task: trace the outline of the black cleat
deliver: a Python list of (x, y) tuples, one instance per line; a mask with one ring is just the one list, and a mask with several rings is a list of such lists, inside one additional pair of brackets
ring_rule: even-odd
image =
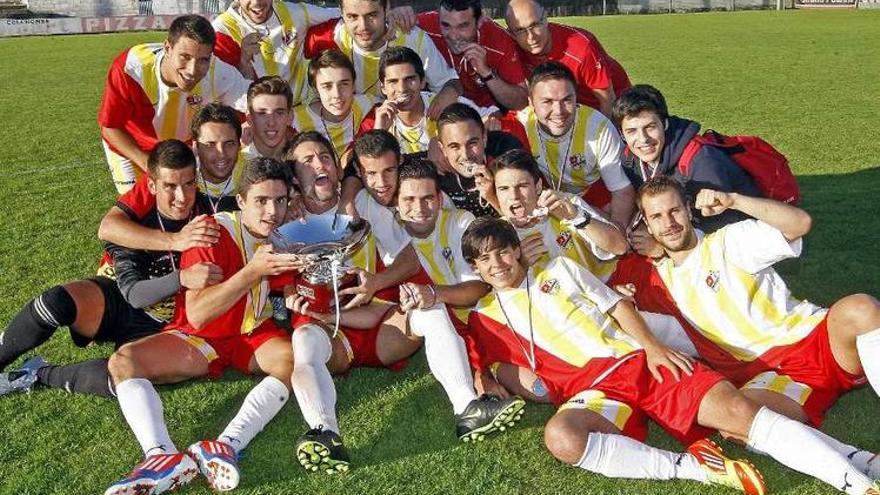
[(300, 437), (296, 445), (296, 455), (299, 462), (306, 470), (312, 472), (323, 471), (328, 474), (343, 473), (350, 469), (350, 460), (339, 435), (330, 430), (325, 430), (321, 425), (316, 428), (310, 430)]
[(502, 400), (493, 395), (484, 394), (470, 403), (462, 413), (455, 416), (456, 426), (456, 433), (459, 439), (465, 442), (476, 441), (482, 441), (485, 436), (496, 431), (505, 431), (508, 427), (512, 427), (522, 416), (524, 412), (525, 401), (517, 396)]

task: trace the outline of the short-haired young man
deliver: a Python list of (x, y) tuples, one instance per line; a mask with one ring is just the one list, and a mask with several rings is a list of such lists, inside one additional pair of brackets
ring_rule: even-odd
[(247, 101), (248, 107), (247, 120), (251, 127), (252, 143), (242, 148), (242, 152), (247, 159), (259, 157), (281, 158), (284, 145), (293, 133), (291, 127), (293, 98), (289, 85), (278, 76), (266, 76), (253, 81), (250, 85), (247, 92)]
[[(820, 426), (826, 412), (843, 393), (868, 382), (880, 396), (880, 362), (876, 357), (880, 351), (880, 303), (871, 295), (859, 294), (843, 297), (828, 309), (792, 298), (782, 278), (772, 268), (773, 263), (800, 255), (804, 236), (811, 228), (811, 217), (799, 208), (769, 199), (705, 189), (696, 196), (695, 207), (705, 215), (719, 214), (732, 208), (755, 218), (734, 223), (708, 235), (695, 228), (681, 186), (671, 178), (662, 176), (648, 180), (639, 191), (639, 204), (645, 216), (648, 231), (663, 248), (667, 256), (648, 267), (652, 290), (644, 290), (645, 284), (640, 282), (645, 272), (633, 266), (627, 273), (617, 273), (615, 282), (636, 284), (636, 301), (645, 309), (679, 314), (701, 357), (756, 401), (801, 421)], [(880, 462), (872, 461), (874, 454), (834, 441), (834, 446), (876, 480), (880, 475)]]
[(230, 211), (238, 208), (235, 197), (237, 193), (246, 160), (241, 148), (242, 126), (234, 109), (218, 103), (211, 103), (201, 108), (193, 118), (191, 129), (198, 163), (197, 183), (199, 190), (209, 198), (213, 214), (222, 211)]
[(208, 102), (220, 101), (244, 113), (247, 82), (234, 67), (213, 58), (212, 53), (215, 42), (215, 33), (208, 20), (198, 15), (186, 15), (177, 18), (172, 22), (165, 42), (136, 45), (120, 54), (113, 62), (109, 70), (98, 118), (101, 129), (102, 142), (115, 186), (120, 195), (130, 189), (146, 168), (148, 154), (158, 141), (169, 139), (190, 140), (190, 118), (195, 109)]
[(495, 106), (512, 110), (519, 110), (528, 104), (527, 93), (525, 85), (526, 73), (520, 60), (516, 43), (507, 32), (493, 20), (482, 15), (481, 0), (440, 0), (438, 11), (424, 12), (418, 16), (419, 27), (427, 32), (448, 64), (456, 70), (464, 91), (463, 95), (483, 107)]
[(342, 18), (328, 21), (309, 30), (305, 44), (305, 53), (308, 58), (314, 58), (327, 49), (339, 49), (354, 62), (357, 77), (355, 83), (356, 92), (381, 97), (379, 82), (379, 59), (387, 48), (398, 46), (408, 46), (416, 51), (424, 64), (425, 80), (430, 90), (438, 94), (427, 113), (435, 119), (441, 111), (463, 93), (456, 73), (445, 61), (428, 35), (417, 27), (405, 33), (398, 30), (388, 19), (390, 0), (341, 0)]
[[(113, 342), (116, 347), (157, 332), (171, 319), (174, 309), (174, 296), (180, 288), (200, 289), (219, 280), (219, 268), (209, 263), (203, 263), (179, 271), (179, 253), (128, 249), (108, 243), (105, 249), (104, 265), (99, 275), (90, 279), (73, 281), (47, 290), (29, 303), (14, 317), (0, 338), (0, 371), (27, 351), (39, 346), (50, 338), (60, 326), (68, 326), (73, 343), (82, 348), (93, 342)], [(191, 150), (181, 141), (169, 140), (158, 144), (150, 154), (147, 175), (149, 194), (154, 197), (153, 207), (139, 222), (143, 227), (175, 233), (184, 228), (193, 217), (210, 211), (208, 201), (195, 188), (196, 164)], [(64, 366), (48, 366), (40, 357), (29, 360), (21, 370), (0, 374), (0, 395), (16, 390), (26, 390), (35, 384), (109, 397), (113, 395), (106, 359), (97, 359)]]
[(508, 30), (514, 38), (520, 49), (520, 57), (528, 74), (543, 62), (550, 61), (560, 62), (570, 69), (576, 78), (577, 98), (579, 103), (597, 109), (610, 118), (614, 99), (630, 86), (630, 81), (623, 67), (605, 51), (601, 44), (592, 33), (584, 29), (548, 21), (544, 8), (535, 0), (512, 0), (507, 4), (506, 19)]
[[(648, 85), (637, 85), (625, 91), (615, 103), (613, 114), (627, 147), (622, 163), (623, 170), (636, 190), (651, 177), (663, 175), (672, 177), (683, 184), (688, 197), (693, 198), (704, 188), (753, 196), (762, 196), (752, 178), (723, 150), (710, 146), (704, 146), (693, 156), (687, 177), (681, 174), (678, 168), (679, 160), (686, 146), (700, 132), (700, 125), (693, 121), (669, 115), (665, 98), (656, 88)], [(719, 215), (704, 217), (698, 210), (694, 211), (700, 229), (709, 234), (724, 226), (748, 218), (741, 212), (729, 209)], [(641, 225), (631, 236), (635, 249), (642, 254), (658, 255), (663, 251), (652, 243)]]
[(308, 84), (317, 93), (318, 98), (308, 103), (304, 103), (295, 107), (293, 115), (293, 128), (299, 130), (314, 130), (321, 133), (332, 142), (337, 157), (344, 163), (343, 156), (352, 145), (362, 121), (375, 103), (373, 96), (355, 93), (355, 85), (356, 74), (353, 64), (349, 58), (339, 50), (325, 50), (317, 57), (311, 60), (308, 67)]
[(571, 70), (557, 62), (546, 62), (535, 68), (529, 79), (530, 106), (516, 114), (511, 124), (511, 131), (523, 140), (538, 159), (542, 174), (549, 179), (549, 188), (581, 196), (594, 206), (608, 209), (611, 217), (619, 226), (627, 226), (634, 208), (634, 190), (621, 167), (622, 143), (614, 124), (600, 112), (584, 105), (579, 105), (576, 99), (577, 84)]
[(646, 431), (642, 415), (647, 415), (683, 443), (704, 436), (710, 427), (747, 444), (753, 450), (770, 456), (786, 466), (819, 479), (849, 494), (877, 494), (879, 487), (818, 431), (751, 401), (715, 371), (661, 345), (632, 305), (593, 276), (585, 268), (564, 256), (526, 268), (515, 229), (502, 219), (482, 218), (472, 223), (462, 239), (462, 254), (493, 290), (473, 309), (466, 338), (472, 351), (471, 364), (483, 373), (491, 362), (509, 362), (532, 369), (545, 383), (558, 411), (545, 426), (544, 439), (549, 452), (560, 461), (609, 477), (651, 479), (686, 479), (729, 486), (751, 494), (766, 493), (762, 477), (749, 462), (729, 460), (713, 442), (703, 439), (692, 444), (686, 453), (674, 453), (642, 444)]
[[(128, 477), (111, 486), (106, 495), (128, 493), (136, 487), (158, 493), (190, 482), (199, 470), (213, 489), (226, 491), (235, 488), (240, 480), (236, 457), (280, 410), (288, 399), (293, 365), (289, 334), (275, 325), (269, 295), (270, 289), (284, 283), (283, 275), (300, 267), (294, 255), (274, 253), (267, 241), (272, 231), (285, 217), (292, 180), (288, 164), (273, 159), (259, 158), (247, 162), (237, 197), (241, 211), (232, 213), (220, 212), (213, 217), (220, 226), (220, 239), (210, 247), (189, 249), (181, 255), (180, 266), (184, 269), (203, 262), (215, 263), (222, 272), (222, 281), (204, 289), (187, 291), (178, 296), (174, 320), (163, 332), (123, 346), (111, 356), (109, 366), (123, 415), (142, 448), (145, 458)], [(217, 376), (232, 366), (244, 374), (269, 374), (250, 391), (239, 411), (216, 440), (205, 440), (191, 445), (185, 454), (179, 453), (170, 438), (164, 419), (161, 400), (152, 383), (173, 383), (204, 376)]]
[(340, 13), (339, 8), (325, 8), (303, 2), (289, 2), (281, 0), (240, 0), (231, 3), (228, 9), (217, 16), (212, 23), (217, 33), (217, 40), (213, 51), (218, 58), (235, 67), (248, 79), (253, 80), (266, 76), (278, 76), (289, 84), (295, 105), (305, 102), (308, 94), (305, 59), (303, 52), (304, 35), (310, 27), (338, 17)]

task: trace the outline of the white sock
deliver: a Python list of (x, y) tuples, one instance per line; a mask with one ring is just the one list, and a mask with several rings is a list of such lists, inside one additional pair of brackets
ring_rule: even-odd
[(581, 460), (574, 466), (612, 478), (647, 479), (657, 480), (684, 479), (706, 482), (706, 474), (694, 456), (688, 453), (677, 453), (655, 448), (623, 435), (592, 432), (588, 435), (586, 448)]
[(245, 448), (250, 442), (274, 417), (282, 408), (289, 398), (289, 391), (282, 381), (272, 376), (267, 376), (261, 381), (249, 392), (236, 415), (217, 438), (219, 440), (228, 444), (238, 453)]
[(865, 474), (850, 463), (846, 456), (824, 441), (824, 436), (808, 426), (772, 411), (763, 406), (755, 416), (749, 434), (748, 444), (758, 451), (763, 452), (790, 468), (823, 481), (850, 495), (862, 495), (871, 486), (871, 482)]
[(455, 329), (444, 305), (437, 304), (430, 308), (422, 310), (415, 310), (410, 313), (410, 326), (414, 334), (424, 338), (426, 358), (431, 372), (444, 389), (452, 404), (454, 414), (461, 414), (471, 401), (476, 399), (472, 374), (464, 342)]
[(336, 392), (332, 377), (326, 365), (332, 354), (332, 345), (329, 337), (325, 331), (317, 325), (309, 324), (296, 329), (293, 334), (294, 367), (292, 381), (293, 390), (303, 416), (309, 427), (313, 429), (321, 425), (325, 429), (340, 433), (335, 410)]
[(865, 374), (876, 395), (880, 396), (880, 327), (857, 337), (856, 340), (856, 348)]
[[(875, 453), (861, 449), (857, 447), (846, 444), (828, 435), (820, 430), (815, 431), (826, 444), (848, 459), (851, 465), (863, 472), (873, 479), (877, 476), (871, 476), (870, 468), (880, 469), (880, 462), (876, 461), (872, 463), (871, 461), (879, 456)], [(878, 466), (873, 466), (873, 464), (878, 464)]]
[(121, 411), (134, 435), (140, 444), (145, 456), (162, 453), (169, 454), (178, 452), (171, 440), (164, 421), (162, 402), (157, 392), (149, 380), (138, 378), (125, 380), (116, 385), (117, 397)]

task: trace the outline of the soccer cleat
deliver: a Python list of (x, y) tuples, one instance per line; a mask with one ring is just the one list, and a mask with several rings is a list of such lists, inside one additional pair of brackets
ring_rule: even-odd
[(194, 479), (198, 473), (198, 467), (193, 459), (183, 453), (157, 454), (147, 457), (143, 462), (136, 466), (129, 476), (115, 483), (105, 491), (105, 495), (152, 495), (174, 490)]
[(307, 471), (316, 472), (320, 470), (330, 474), (347, 472), (350, 468), (350, 460), (339, 435), (330, 430), (325, 430), (321, 425), (316, 428), (310, 430), (300, 437), (296, 445), (296, 455), (299, 462)]
[(33, 386), (37, 380), (37, 371), (42, 367), (48, 364), (41, 356), (36, 356), (27, 360), (20, 369), (12, 371), (0, 373), (0, 396), (11, 392), (20, 391), (29, 391)]
[(485, 394), (469, 403), (462, 413), (455, 415), (456, 427), (456, 434), (460, 440), (466, 442), (483, 440), (485, 436), (496, 431), (503, 431), (512, 426), (521, 418), (524, 412), (525, 401), (517, 396), (506, 399), (500, 399), (493, 395)]
[(746, 460), (734, 460), (727, 457), (719, 446), (709, 439), (702, 439), (692, 444), (687, 451), (695, 457), (707, 475), (707, 483), (731, 487), (750, 495), (763, 495), (767, 492), (763, 477), (756, 467)]
[(197, 464), (199, 470), (206, 479), (209, 486), (212, 490), (220, 492), (231, 491), (239, 485), (240, 477), (236, 454), (233, 448), (226, 443), (214, 440), (203, 440), (192, 445), (185, 451)]
[(872, 487), (867, 489), (864, 494), (865, 495), (880, 495), (880, 481), (875, 481), (872, 485)]

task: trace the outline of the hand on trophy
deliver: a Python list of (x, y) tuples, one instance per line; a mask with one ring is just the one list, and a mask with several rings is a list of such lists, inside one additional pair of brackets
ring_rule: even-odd
[(405, 312), (414, 309), (425, 309), (434, 306), (437, 302), (437, 297), (435, 289), (431, 286), (427, 285), (408, 283), (400, 284), (400, 293), (399, 297), (401, 310)]
[(358, 285), (354, 287), (350, 287), (339, 291), (340, 296), (347, 295), (351, 295), (355, 296), (342, 308), (345, 310), (360, 306), (369, 302), (378, 289), (375, 282), (375, 275), (360, 268), (352, 267), (345, 270), (349, 273), (355, 273), (358, 277)]
[(335, 315), (334, 313), (320, 313), (312, 311), (309, 308), (310, 304), (308, 299), (305, 297), (296, 293), (295, 290), (289, 293), (285, 289), (285, 303), (286, 307), (295, 313), (304, 315), (324, 323), (333, 323)]
[(273, 246), (269, 244), (258, 246), (253, 256), (248, 263), (247, 267), (260, 277), (278, 275), (285, 272), (296, 270), (300, 270), (302, 266), (302, 261), (297, 255), (289, 254), (276, 253)]

